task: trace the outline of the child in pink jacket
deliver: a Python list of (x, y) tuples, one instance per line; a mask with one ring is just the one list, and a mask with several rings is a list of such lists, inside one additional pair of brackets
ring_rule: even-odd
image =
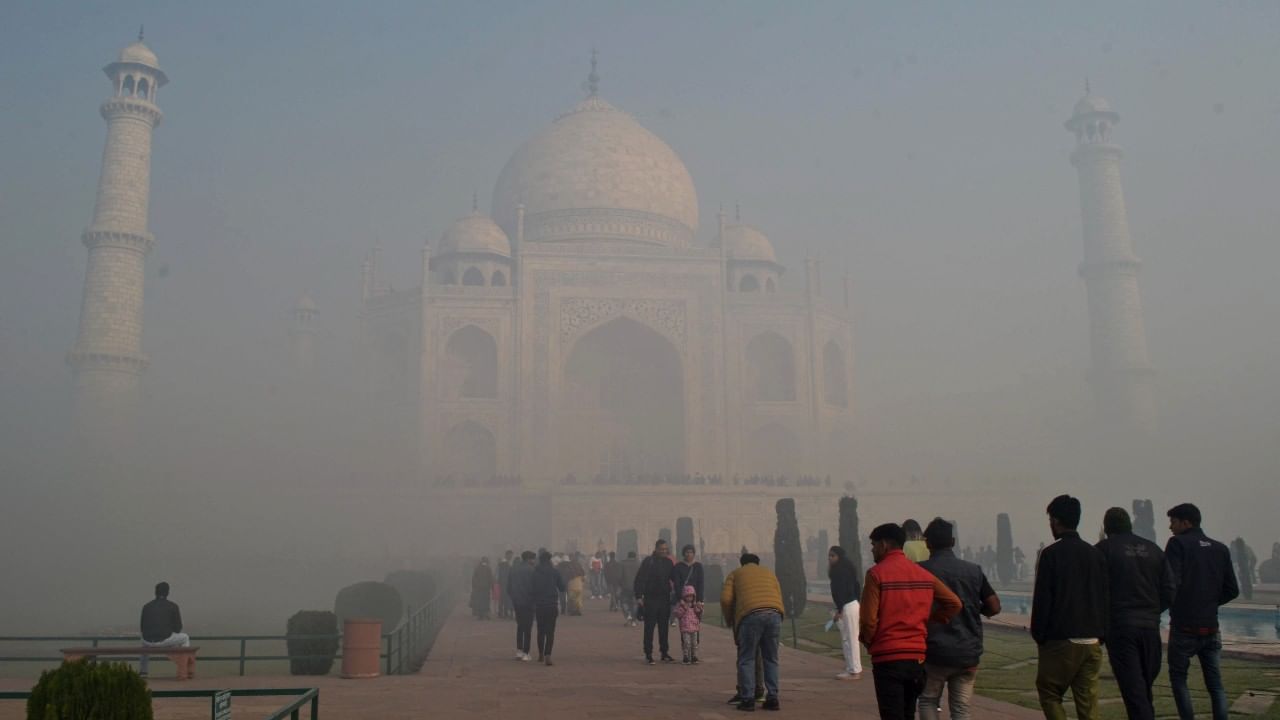
[(697, 664), (699, 660), (696, 654), (704, 605), (702, 601), (697, 601), (695, 589), (689, 584), (683, 588), (681, 601), (673, 609), (673, 614), (678, 621), (679, 625), (683, 655), (682, 664)]

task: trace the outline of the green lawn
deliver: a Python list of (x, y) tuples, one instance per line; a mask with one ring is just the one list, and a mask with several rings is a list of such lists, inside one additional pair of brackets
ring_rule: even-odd
[[(1000, 628), (988, 624), (985, 636), (985, 652), (977, 685), (978, 694), (1031, 708), (1039, 708), (1035, 690), (1036, 646), (1025, 631)], [(824, 631), (823, 627), (830, 615), (829, 609), (811, 603), (795, 624), (797, 637), (793, 638), (791, 621), (787, 620), (783, 629), (783, 643), (800, 649), (837, 658), (841, 657), (839, 630)], [(1280, 696), (1280, 663), (1223, 658), (1224, 681), (1233, 702), (1249, 690)], [(1108, 664), (1104, 662), (1101, 683), (1104, 720), (1125, 720), (1126, 715)], [(1166, 672), (1162, 672), (1155, 685), (1157, 717), (1177, 718)], [(1208, 701), (1197, 666), (1193, 661), (1190, 684), (1198, 716), (1209, 717)], [(1258, 714), (1232, 716), (1280, 719), (1280, 697), (1268, 709)], [(706, 618), (711, 623), (719, 624), (719, 611), (708, 604)], [(862, 654), (866, 665), (865, 648)]]

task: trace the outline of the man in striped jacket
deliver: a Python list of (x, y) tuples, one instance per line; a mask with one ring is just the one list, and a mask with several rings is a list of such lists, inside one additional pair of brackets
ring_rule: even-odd
[(867, 573), (860, 605), (860, 638), (868, 648), (873, 667), (873, 676), (880, 716), (884, 720), (910, 720), (915, 717), (916, 705), (924, 684), (927, 628), (929, 622), (948, 623), (962, 608), (962, 602), (943, 582), (907, 558), (902, 549), (907, 537), (902, 527), (896, 524), (884, 524), (875, 528), (869, 536), (875, 564)]

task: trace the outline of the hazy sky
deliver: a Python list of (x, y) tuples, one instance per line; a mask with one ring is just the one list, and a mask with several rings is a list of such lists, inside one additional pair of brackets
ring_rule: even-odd
[(666, 140), (687, 163), (700, 195), (703, 242), (711, 237), (717, 205), (741, 203), (743, 218), (771, 236), (797, 284), (804, 255), (821, 255), (831, 296), (846, 263), (855, 282), (858, 403), (867, 409), (916, 395), (990, 390), (1042, 373), (1084, 373), (1088, 357), (1076, 178), (1067, 158), (1074, 139), (1061, 127), (1088, 78), (1123, 116), (1114, 138), (1126, 149), (1123, 171), (1133, 236), (1144, 263), (1143, 288), (1152, 358), (1164, 382), (1202, 399), (1205, 413), (1248, 413), (1275, 436), (1280, 350), (1276, 187), (1280, 187), (1280, 5), (1267, 3), (607, 3), (308, 3), (17, 2), (7, 4), (0, 34), (0, 428), (11, 438), (54, 420), (71, 382), (62, 358), (74, 341), (85, 255), (78, 238), (91, 215), (105, 129), (96, 108), (110, 90), (101, 70), (145, 23), (147, 41), (172, 81), (158, 95), (166, 116), (154, 139), (151, 226), (158, 243), (147, 265), (145, 349), (153, 359), (152, 388), (175, 387), (197, 378), (234, 384), (261, 364), (266, 348), (285, 342), (289, 308), (304, 288), (316, 296), (327, 331), (346, 339), (354, 326), (361, 254), (380, 236), (390, 280), (399, 287), (417, 284), (418, 249), (469, 208), (475, 190), (485, 209), (497, 175), (515, 147), (581, 98), (590, 47), (600, 48), (601, 94)]

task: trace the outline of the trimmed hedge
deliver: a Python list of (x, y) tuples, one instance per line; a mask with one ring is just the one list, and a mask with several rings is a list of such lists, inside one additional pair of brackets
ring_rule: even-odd
[(405, 605), (399, 590), (389, 584), (373, 581), (365, 581), (346, 586), (339, 591), (335, 599), (334, 611), (340, 625), (348, 618), (363, 619), (380, 619), (382, 623), (382, 633), (390, 633), (404, 617)]
[(100, 663), (85, 659), (73, 662), (65, 662), (59, 667), (42, 673), (27, 703), (27, 720), (153, 720), (151, 693), (142, 677), (125, 663)]
[(398, 590), (404, 603), (415, 610), (434, 598), (437, 592), (436, 577), (434, 573), (426, 571), (400, 570), (389, 573), (384, 580), (385, 584), (390, 585)]
[[(301, 610), (288, 619), (286, 628), (288, 655), (293, 656), (305, 655), (314, 657), (300, 658), (290, 657), (290, 674), (295, 675), (326, 675), (331, 671), (339, 645), (339, 629), (337, 616), (330, 611)], [(296, 639), (292, 637), (297, 635), (331, 635), (331, 638), (319, 639)]]

